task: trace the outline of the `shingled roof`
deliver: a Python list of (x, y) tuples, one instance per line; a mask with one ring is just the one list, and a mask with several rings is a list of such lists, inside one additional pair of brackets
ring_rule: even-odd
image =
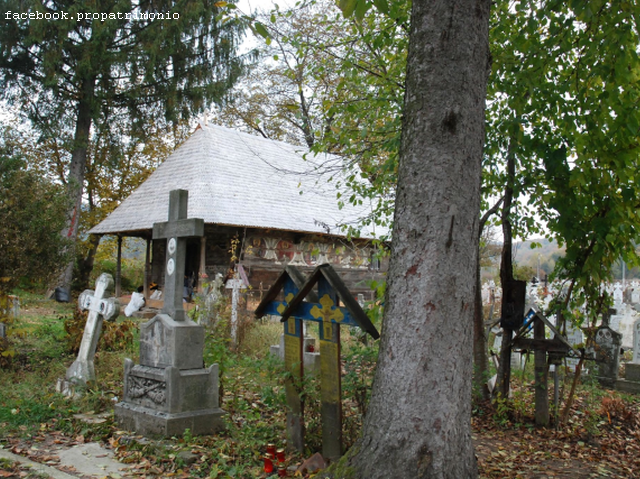
[[(370, 215), (372, 209), (366, 204), (356, 207), (346, 203), (341, 210), (338, 206), (336, 182), (343, 174), (340, 170), (342, 159), (331, 155), (305, 155), (307, 149), (217, 126), (200, 126), (185, 143), (178, 148), (126, 199), (104, 220), (88, 232), (94, 234), (115, 234), (136, 235), (151, 230), (153, 223), (167, 221), (169, 192), (175, 189), (185, 189), (189, 191), (188, 217), (204, 219), (205, 224), (213, 224), (327, 234), (343, 236), (342, 224), (352, 224), (360, 218)], [(367, 238), (377, 237), (388, 233), (387, 229), (366, 227), (361, 230), (361, 236)]]

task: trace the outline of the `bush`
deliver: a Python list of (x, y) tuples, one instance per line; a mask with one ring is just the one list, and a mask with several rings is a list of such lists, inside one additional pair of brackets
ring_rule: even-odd
[(66, 214), (68, 202), (63, 188), (48, 181), (35, 172), (28, 169), (25, 161), (19, 158), (10, 156), (11, 152), (5, 147), (0, 149), (0, 237), (0, 291), (10, 292), (24, 276), (41, 284), (46, 284), (58, 275), (67, 258), (67, 247), (69, 243), (60, 234), (66, 224)]

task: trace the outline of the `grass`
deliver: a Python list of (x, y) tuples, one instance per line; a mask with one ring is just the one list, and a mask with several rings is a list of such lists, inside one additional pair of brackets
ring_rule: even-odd
[[(255, 321), (247, 314), (241, 315), (239, 332), (240, 344), (236, 351), (230, 349), (228, 324), (229, 310), (224, 308), (217, 325), (207, 328), (204, 355), (206, 366), (216, 362), (220, 365), (222, 390), (221, 406), (226, 412), (227, 430), (214, 436), (194, 437), (187, 431), (182, 436), (160, 441), (149, 441), (118, 429), (112, 418), (101, 424), (86, 424), (73, 416), (79, 413), (100, 413), (113, 411), (114, 399), (122, 397), (124, 358), (138, 359), (137, 334), (127, 334), (129, 326), (123, 318), (103, 329), (103, 338), (111, 337), (107, 345), (101, 343), (95, 358), (96, 380), (81, 399), (70, 400), (55, 392), (56, 383), (76, 357), (70, 349), (70, 334), (82, 335), (74, 305), (45, 301), (34, 295), (21, 296), (22, 314), (9, 333), (16, 353), (9, 367), (0, 369), (0, 446), (10, 448), (17, 444), (29, 445), (53, 435), (109, 443), (121, 462), (135, 464), (141, 474), (158, 477), (263, 478), (262, 458), (267, 443), (286, 446), (286, 403), (284, 383), (286, 375), (281, 361), (269, 355), (269, 346), (278, 343), (284, 327), (280, 322)], [(624, 419), (638, 410), (638, 398), (599, 389), (587, 376), (580, 387), (569, 425), (559, 432), (557, 453), (561, 458), (568, 437), (571, 444), (589, 444), (590, 438), (602, 438), (603, 444), (620, 435), (617, 429), (630, 422)], [(537, 430), (533, 425), (534, 410), (533, 361), (528, 361), (525, 371), (514, 370), (512, 376), (512, 397), (508, 400), (474, 406), (474, 433), (490, 438), (488, 445), (504, 440), (503, 447), (507, 448), (537, 440)], [(345, 449), (352, 445), (360, 431), (371, 388), (378, 342), (365, 343), (358, 332), (342, 327), (343, 442)], [(303, 454), (288, 453), (287, 464), (299, 464), (301, 460), (322, 449), (319, 380), (310, 376), (302, 383), (305, 405), (306, 449)], [(499, 462), (481, 462), (481, 477), (509, 477), (508, 466), (512, 461)], [(197, 460), (189, 465), (182, 457), (185, 452), (197, 455)], [(317, 326), (310, 325), (307, 332), (317, 337)], [(552, 398), (553, 382), (550, 378), (548, 395)], [(542, 435), (540, 448), (550, 441)], [(532, 457), (518, 453), (518, 457)]]
[[(255, 478), (262, 475), (262, 457), (269, 442), (283, 448), (286, 444), (286, 401), (284, 383), (286, 375), (282, 361), (269, 354), (270, 345), (279, 344), (283, 323), (263, 320), (255, 321), (248, 313), (242, 315), (239, 331), (240, 346), (233, 352), (228, 339), (228, 309), (222, 312), (222, 320), (207, 329), (204, 355), (206, 366), (215, 362), (220, 366), (223, 391), (221, 406), (226, 412), (227, 430), (215, 436), (193, 437), (189, 433), (166, 441), (145, 441), (118, 430), (112, 419), (103, 424), (88, 425), (75, 418), (73, 414), (112, 411), (115, 398), (122, 398), (124, 357), (138, 361), (137, 333), (128, 341), (116, 342), (107, 348), (101, 342), (95, 357), (96, 382), (88, 385), (87, 393), (80, 399), (70, 400), (55, 392), (55, 385), (76, 357), (70, 346), (79, 342), (83, 326), (73, 304), (63, 304), (43, 300), (34, 294), (23, 294), (21, 298), (21, 315), (14, 325), (11, 341), (17, 352), (10, 366), (0, 370), (0, 383), (11, 386), (0, 388), (0, 443), (7, 447), (20, 441), (30, 441), (55, 431), (74, 437), (111, 443), (122, 462), (143, 463), (146, 458), (160, 475), (188, 471), (189, 477), (222, 477)], [(363, 409), (357, 400), (351, 400), (351, 392), (362, 395), (363, 367), (362, 356), (370, 353), (347, 328), (343, 328), (342, 342), (345, 373), (343, 377), (344, 442), (347, 447), (354, 441), (361, 423)], [(287, 464), (296, 463), (321, 449), (321, 428), (318, 378), (310, 377), (304, 381), (306, 439), (307, 449), (303, 455), (290, 452)], [(190, 465), (185, 464), (177, 453), (185, 450), (200, 453), (199, 461)], [(120, 318), (115, 326), (104, 325), (102, 338), (109, 334), (106, 328), (124, 328), (125, 321)], [(317, 327), (310, 326), (309, 332), (317, 337)]]

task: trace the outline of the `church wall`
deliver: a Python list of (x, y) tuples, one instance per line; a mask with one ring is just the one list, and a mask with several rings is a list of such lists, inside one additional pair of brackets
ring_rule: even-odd
[[(203, 281), (213, 281), (216, 274), (220, 273), (227, 278), (234, 259), (243, 267), (251, 286), (248, 294), (258, 302), (262, 294), (268, 290), (287, 264), (295, 265), (308, 275), (318, 264), (330, 262), (356, 297), (359, 293), (364, 295), (365, 300), (373, 299), (369, 282), (373, 280), (379, 281), (383, 280), (389, 263), (385, 257), (379, 265), (377, 260), (372, 260), (375, 250), (370, 241), (360, 240), (348, 241), (344, 238), (283, 231), (213, 225), (205, 225), (205, 263), (206, 277)], [(164, 262), (166, 241), (153, 241), (152, 272), (152, 281), (162, 285), (164, 281)], [(197, 259), (187, 257), (187, 265), (199, 264), (199, 253)], [(197, 248), (189, 248), (192, 253)]]

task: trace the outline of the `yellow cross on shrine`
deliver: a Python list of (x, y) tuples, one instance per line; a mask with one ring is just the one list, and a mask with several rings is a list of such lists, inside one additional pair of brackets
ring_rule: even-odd
[[(289, 293), (285, 298), (285, 302), (280, 304), (277, 308), (277, 311), (282, 315), (288, 305), (294, 297), (294, 293)], [(287, 325), (289, 334), (294, 335), (296, 334), (295, 325), (295, 318), (289, 318), (287, 321)]]
[(325, 338), (330, 340), (332, 336), (331, 322), (333, 319), (336, 323), (340, 323), (344, 318), (344, 314), (339, 308), (335, 307), (335, 303), (327, 293), (320, 299), (319, 303), (322, 305), (322, 309), (315, 306), (311, 308), (310, 313), (314, 318), (322, 320), (323, 324)]
[(294, 295), (293, 293), (289, 293), (285, 298), (285, 299), (284, 303), (281, 303), (277, 308), (278, 313), (281, 315), (285, 311), (287, 306), (291, 301), (293, 299)]

